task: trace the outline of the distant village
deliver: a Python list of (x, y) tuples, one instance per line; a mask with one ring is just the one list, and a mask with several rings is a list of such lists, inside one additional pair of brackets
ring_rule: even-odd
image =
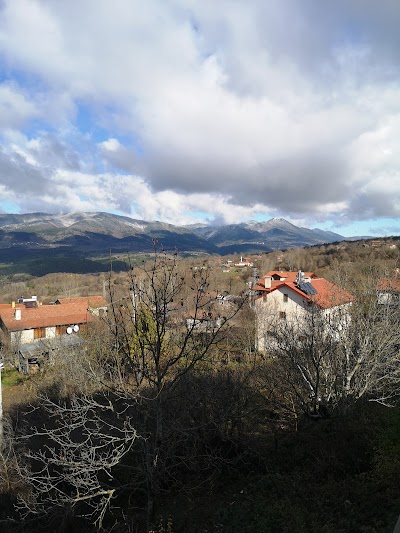
[[(273, 318), (289, 322), (302, 320), (310, 310), (310, 304), (314, 304), (322, 310), (327, 319), (331, 320), (335, 313), (345, 318), (354, 296), (311, 271), (276, 269), (259, 274), (264, 257), (261, 255), (218, 257), (199, 264), (192, 258), (194, 272), (210, 269), (230, 278), (223, 290), (209, 293), (210, 304), (208, 313), (194, 314), (188, 310), (184, 318), (187, 327), (199, 332), (207, 332), (221, 326), (224, 311), (238, 299), (239, 295), (248, 299), (248, 305), (255, 311), (257, 327), (254, 343), (255, 348), (262, 352), (268, 348), (268, 329), (266, 324)], [(21, 373), (26, 374), (43, 369), (57, 351), (81, 348), (84, 343), (82, 336), (95, 321), (103, 319), (107, 314), (109, 303), (103, 286), (103, 294), (58, 298), (51, 302), (43, 303), (37, 296), (21, 297), (15, 301), (0, 304), (0, 334), (3, 347), (8, 346), (14, 351), (16, 365)], [(379, 278), (376, 285), (377, 297), (380, 304), (398, 301), (400, 293), (400, 278), (398, 268), (391, 278)], [(394, 243), (380, 240), (373, 240), (361, 246), (378, 251), (397, 249)], [(294, 252), (275, 251), (274, 260), (277, 266), (285, 261), (286, 254)], [(339, 252), (346, 249), (346, 244), (333, 245)]]

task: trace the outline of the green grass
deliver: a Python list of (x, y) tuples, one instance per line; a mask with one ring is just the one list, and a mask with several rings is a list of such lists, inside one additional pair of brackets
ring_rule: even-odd
[(6, 388), (9, 387), (16, 385), (28, 379), (28, 377), (21, 374), (15, 369), (11, 368), (8, 368), (4, 370), (3, 369), (1, 379), (2, 377), (2, 386)]

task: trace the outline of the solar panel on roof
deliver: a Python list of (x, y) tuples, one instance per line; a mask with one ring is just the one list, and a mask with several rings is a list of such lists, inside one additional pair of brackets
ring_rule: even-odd
[(309, 296), (316, 295), (318, 292), (312, 285), (310, 282), (300, 282), (298, 286), (300, 290)]

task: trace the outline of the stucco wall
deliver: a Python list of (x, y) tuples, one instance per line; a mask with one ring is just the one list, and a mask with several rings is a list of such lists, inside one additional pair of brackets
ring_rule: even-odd
[(18, 343), (22, 344), (29, 343), (34, 341), (34, 331), (35, 330), (32, 329), (28, 330), (24, 330), (17, 332), (11, 332), (11, 342), (14, 344), (18, 344)]
[(48, 338), (52, 338), (56, 336), (56, 327), (46, 327), (45, 330), (45, 337)]
[(96, 308), (90, 308), (89, 311), (92, 315), (96, 316), (100, 316), (102, 314), (106, 313), (107, 309), (107, 307), (100, 307)]
[[(285, 323), (289, 327), (297, 326), (299, 335), (301, 334), (301, 327), (302, 321), (306, 319), (312, 309), (308, 301), (301, 295), (287, 287), (282, 287), (269, 294), (256, 300), (255, 304), (257, 321), (257, 335), (256, 342), (258, 350), (262, 351), (266, 351), (266, 345), (272, 338), (268, 339), (268, 331)], [(351, 303), (334, 307), (321, 311), (327, 322), (327, 326), (326, 333), (333, 335), (337, 334), (345, 325), (349, 319), (349, 311)], [(288, 300), (284, 302), (284, 294), (288, 294)], [(284, 312), (286, 316), (283, 318), (279, 315)]]
[[(282, 287), (256, 300), (257, 332), (257, 348), (261, 351), (265, 351), (265, 338), (267, 330), (272, 327), (279, 321), (284, 320), (290, 324), (297, 323), (302, 320), (307, 312), (307, 302), (298, 294), (286, 287)], [(288, 294), (288, 298), (286, 302), (284, 300), (284, 294)], [(281, 318), (279, 314), (285, 312), (285, 318)]]

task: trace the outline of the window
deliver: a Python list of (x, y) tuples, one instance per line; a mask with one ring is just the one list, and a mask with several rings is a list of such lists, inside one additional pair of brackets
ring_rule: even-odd
[(279, 318), (282, 319), (286, 319), (286, 312), (281, 312), (283, 311), (279, 312)]
[(34, 329), (34, 337), (35, 339), (44, 338), (46, 332), (44, 327), (42, 327)]
[(284, 303), (287, 303), (288, 301), (288, 294), (283, 294), (283, 299)]

